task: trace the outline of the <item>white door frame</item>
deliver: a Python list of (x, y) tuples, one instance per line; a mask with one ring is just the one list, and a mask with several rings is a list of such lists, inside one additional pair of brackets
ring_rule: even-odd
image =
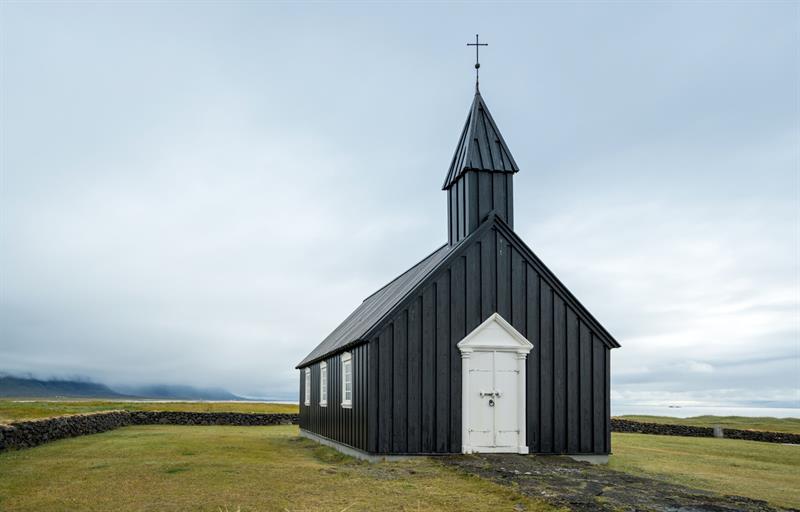
[[(529, 453), (526, 438), (526, 359), (533, 347), (531, 343), (498, 313), (494, 313), (489, 318), (476, 328), (456, 345), (461, 350), (462, 366), (462, 453), (494, 451), (490, 448), (469, 446), (470, 375), (470, 357), (473, 352), (483, 351), (496, 352), (511, 352), (516, 353), (517, 361), (517, 426), (519, 430), (518, 439), (517, 453), (524, 454)], [(489, 336), (481, 334), (488, 329), (495, 329), (497, 325), (510, 336)], [(508, 451), (505, 447), (501, 451)]]

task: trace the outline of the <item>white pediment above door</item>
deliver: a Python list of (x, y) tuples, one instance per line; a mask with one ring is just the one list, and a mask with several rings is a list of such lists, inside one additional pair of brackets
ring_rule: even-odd
[(456, 345), (462, 353), (483, 350), (511, 351), (523, 354), (528, 354), (534, 346), (528, 340), (498, 313), (495, 313), (471, 332)]

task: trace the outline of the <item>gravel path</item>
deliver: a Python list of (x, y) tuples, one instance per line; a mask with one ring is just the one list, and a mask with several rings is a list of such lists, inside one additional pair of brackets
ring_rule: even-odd
[(528, 496), (542, 498), (553, 505), (564, 506), (576, 511), (643, 511), (666, 512), (725, 512), (734, 511), (757, 512), (772, 512), (798, 509), (781, 509), (770, 506), (764, 501), (735, 496), (722, 496), (714, 493), (673, 484), (647, 477), (632, 475), (612, 470), (607, 467), (574, 461), (566, 457), (550, 456), (523, 456), (511, 454), (482, 454), (465, 456), (448, 456), (435, 459), (447, 465), (453, 466), (468, 473), (509, 485), (517, 485), (520, 492)]

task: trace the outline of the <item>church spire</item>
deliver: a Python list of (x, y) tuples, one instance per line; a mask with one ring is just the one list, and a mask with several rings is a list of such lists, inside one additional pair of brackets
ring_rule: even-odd
[(447, 190), (461, 175), (470, 170), (494, 172), (509, 172), (514, 173), (519, 171), (512, 155), (490, 113), (480, 93), (476, 91), (468, 116), (460, 137), (445, 181), (443, 185), (443, 190)]
[(488, 213), (493, 211), (513, 228), (513, 176), (519, 169), (491, 115), (479, 91), (477, 89), (442, 189), (448, 191), (449, 210), (449, 239), (451, 244), (460, 240), (472, 232)]

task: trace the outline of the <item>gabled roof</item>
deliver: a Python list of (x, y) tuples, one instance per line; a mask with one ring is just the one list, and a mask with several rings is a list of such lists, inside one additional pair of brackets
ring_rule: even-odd
[(464, 173), (470, 170), (481, 171), (514, 173), (520, 171), (515, 162), (480, 93), (477, 90), (462, 132), (443, 186), (443, 190), (447, 189)]
[(408, 270), (367, 298), (331, 333), (309, 354), (295, 368), (300, 368), (349, 347), (367, 340), (381, 321), (403, 306), (404, 300), (426, 284), (439, 268), (444, 267), (468, 248), (474, 239), (480, 239), (487, 230), (494, 228), (509, 240), (542, 277), (575, 311), (597, 334), (604, 344), (610, 348), (619, 348), (619, 344), (614, 338), (592, 315), (520, 238), (502, 219), (492, 212), (481, 224), (478, 228), (455, 245), (445, 244)]
[(368, 331), (381, 319), (388, 313), (434, 269), (447, 255), (454, 246), (445, 244), (405, 272), (368, 297), (332, 332), (308, 355), (297, 365), (298, 368), (332, 353), (361, 340)]

